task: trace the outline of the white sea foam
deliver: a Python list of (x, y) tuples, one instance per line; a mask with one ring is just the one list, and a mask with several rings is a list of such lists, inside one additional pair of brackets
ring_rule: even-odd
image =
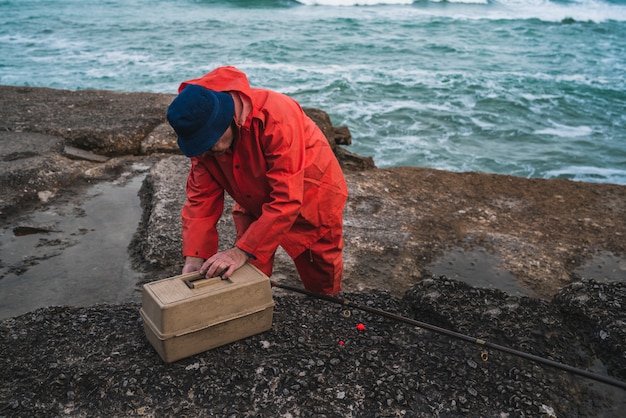
[(534, 94), (521, 92), (519, 96), (530, 102), (539, 101), (550, 100), (557, 99), (559, 96), (552, 94)]
[(407, 6), (415, 4), (418, 6), (404, 10), (407, 16), (416, 15), (434, 15), (450, 17), (460, 19), (489, 19), (504, 20), (537, 19), (545, 21), (559, 22), (568, 19), (585, 22), (603, 22), (609, 20), (626, 21), (626, 5), (599, 0), (581, 0), (569, 2), (562, 2), (547, 0), (430, 0), (430, 3), (457, 4), (460, 8), (450, 7), (435, 8), (421, 5), (429, 2), (407, 0), (296, 0), (300, 3), (309, 6), (336, 6), (340, 7), (361, 6), (381, 6), (385, 5), (398, 6)]
[(553, 121), (549, 121), (553, 126), (552, 128), (548, 128), (537, 130), (534, 133), (538, 135), (549, 135), (567, 138), (571, 138), (588, 136), (593, 133), (593, 129), (588, 126), (570, 126), (559, 124)]
[(298, 2), (307, 5), (339, 6), (360, 6), (383, 5), (408, 5), (413, 3), (413, 0), (298, 0)]
[(462, 19), (493, 19), (500, 20), (539, 19), (545, 21), (560, 22), (567, 19), (585, 22), (602, 22), (610, 20), (621, 21), (626, 21), (626, 6), (603, 1), (591, 0), (583, 0), (566, 3), (547, 0), (494, 0), (482, 2), (482, 0), (451, 0), (441, 0), (447, 3), (476, 3), (468, 5), (474, 7), (462, 9), (442, 10), (438, 12), (451, 17)]
[(18, 33), (0, 35), (0, 45), (4, 44), (9, 46), (16, 47), (24, 51), (31, 51), (35, 48), (45, 48), (46, 50), (69, 51), (74, 51), (82, 49), (88, 44), (84, 40), (76, 39), (71, 40), (53, 33), (49, 34), (42, 34), (33, 35)]
[(488, 4), (490, 0), (430, 0), (436, 3), (441, 3), (445, 2), (450, 3), (471, 4)]
[(489, 122), (486, 122), (475, 117), (470, 117), (470, 120), (477, 126), (483, 129), (490, 129), (497, 125), (494, 124)]
[(620, 184), (626, 184), (626, 170), (622, 170), (613, 168), (604, 168), (592, 166), (568, 166), (546, 171), (544, 178), (568, 178), (577, 181)]

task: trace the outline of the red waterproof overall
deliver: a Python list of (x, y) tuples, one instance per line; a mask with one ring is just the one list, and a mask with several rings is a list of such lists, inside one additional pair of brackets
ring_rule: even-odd
[(236, 246), (252, 256), (251, 262), (269, 276), (272, 272), (274, 256), (278, 246), (282, 246), (294, 261), (305, 288), (319, 293), (334, 294), (341, 290), (343, 237), (342, 228), (342, 214), (347, 198), (347, 188), (342, 171), (323, 133), (292, 98), (269, 90), (250, 88), (246, 75), (233, 67), (221, 67), (200, 78), (182, 83), (179, 92), (188, 84), (197, 84), (213, 90), (231, 93), (235, 102), (235, 120), (239, 133), (229, 150), (219, 155), (206, 154), (191, 158), (192, 165), (187, 182), (187, 199), (182, 212), (183, 234), (183, 256), (192, 256), (206, 259), (218, 251), (218, 237), (216, 225), (223, 212), (225, 191), (235, 200), (233, 215), (237, 231)]

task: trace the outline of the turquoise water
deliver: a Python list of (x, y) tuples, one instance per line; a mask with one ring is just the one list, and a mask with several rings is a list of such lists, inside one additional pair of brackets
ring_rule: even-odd
[(565, 178), (584, 181), (626, 184), (626, 0), (593, 0), (559, 1), (535, 0), (399, 1), (351, 0), (263, 0), (163, 1), (117, 0), (0, 0), (0, 84), (71, 89), (98, 89), (174, 93), (180, 81), (199, 76), (219, 65), (233, 64), (247, 73), (254, 86), (271, 88), (292, 95), (304, 106), (326, 109), (335, 125), (347, 125), (353, 134), (352, 152), (372, 156), (379, 167), (413, 165), (456, 171), (476, 171), (545, 178)]

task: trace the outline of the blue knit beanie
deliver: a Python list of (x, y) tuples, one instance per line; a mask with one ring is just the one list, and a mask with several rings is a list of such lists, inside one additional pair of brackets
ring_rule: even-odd
[(234, 116), (234, 101), (228, 93), (214, 91), (195, 84), (188, 84), (180, 93), (169, 106), (167, 114), (167, 119), (178, 136), (178, 146), (187, 157), (193, 157), (198, 156), (212, 148), (228, 128), (233, 120)]

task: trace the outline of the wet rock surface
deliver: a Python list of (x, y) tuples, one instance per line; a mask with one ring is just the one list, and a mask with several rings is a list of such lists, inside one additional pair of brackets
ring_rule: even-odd
[(151, 131), (164, 122), (164, 112), (174, 96), (170, 95), (145, 93), (128, 93), (93, 90), (74, 91), (39, 88), (0, 86), (0, 107), (2, 115), (0, 122), (0, 130), (16, 132), (33, 132), (60, 137), (69, 145), (106, 155), (132, 155), (138, 153), (142, 142)]
[[(50, 307), (0, 320), (0, 416), (471, 416), (609, 416), (622, 416), (625, 396), (621, 389), (492, 350), (384, 318), (352, 308), (347, 317), (345, 307), (274, 289), (276, 307), (271, 331), (170, 364), (163, 363), (144, 337), (138, 302), (78, 307)], [(385, 310), (625, 381), (626, 301), (626, 187), (470, 173), (452, 173), (420, 168), (375, 169), (369, 160), (339, 150), (351, 194), (345, 213), (345, 296), (352, 302)], [(57, 224), (28, 223), (28, 212), (77, 199), (77, 188), (127, 175), (139, 163), (148, 173), (140, 191), (144, 216), (129, 247), (144, 282), (180, 273), (180, 213), (188, 161), (179, 155), (163, 116), (172, 96), (91, 91), (76, 92), (0, 86), (0, 227), (13, 234), (59, 233)], [(286, 284), (300, 286), (291, 261), (279, 250), (273, 279)], [(322, 112), (318, 124), (339, 143), (349, 143), (345, 129), (334, 129)], [(219, 222), (223, 248), (232, 244), (233, 223), (227, 215)], [(27, 283), (33, 265), (21, 262), (18, 278)], [(81, 159), (81, 151), (107, 157)], [(95, 256), (97, 249), (83, 248), (85, 256)], [(63, 151), (70, 145), (78, 150), (69, 155)], [(1, 259), (0, 269), (14, 275)], [(505, 279), (512, 291), (502, 292)]]
[[(477, 282), (483, 287), (504, 285), (510, 293), (549, 299), (563, 286), (582, 277), (579, 272), (590, 263), (604, 267), (597, 270), (594, 279), (623, 282), (626, 278), (626, 187), (607, 184), (591, 184), (560, 180), (529, 179), (477, 173), (451, 173), (428, 169), (403, 167), (345, 172), (349, 190), (349, 198), (344, 214), (345, 262), (344, 289), (350, 291), (385, 289), (400, 298), (411, 285), (432, 274), (460, 276), (451, 278)], [(179, 273), (182, 261), (179, 256), (181, 224), (178, 214), (185, 198), (181, 184), (185, 184), (189, 162), (182, 156), (172, 156), (156, 162), (146, 180), (141, 195), (145, 210), (144, 223), (139, 227), (138, 240), (131, 246), (148, 269), (172, 275)], [(222, 249), (233, 245), (234, 227), (229, 213), (232, 202), (227, 200), (225, 215), (218, 225)], [(274, 272), (275, 278), (288, 280), (297, 276), (292, 261), (282, 252), (278, 252)], [(458, 264), (449, 270), (447, 264)]]

